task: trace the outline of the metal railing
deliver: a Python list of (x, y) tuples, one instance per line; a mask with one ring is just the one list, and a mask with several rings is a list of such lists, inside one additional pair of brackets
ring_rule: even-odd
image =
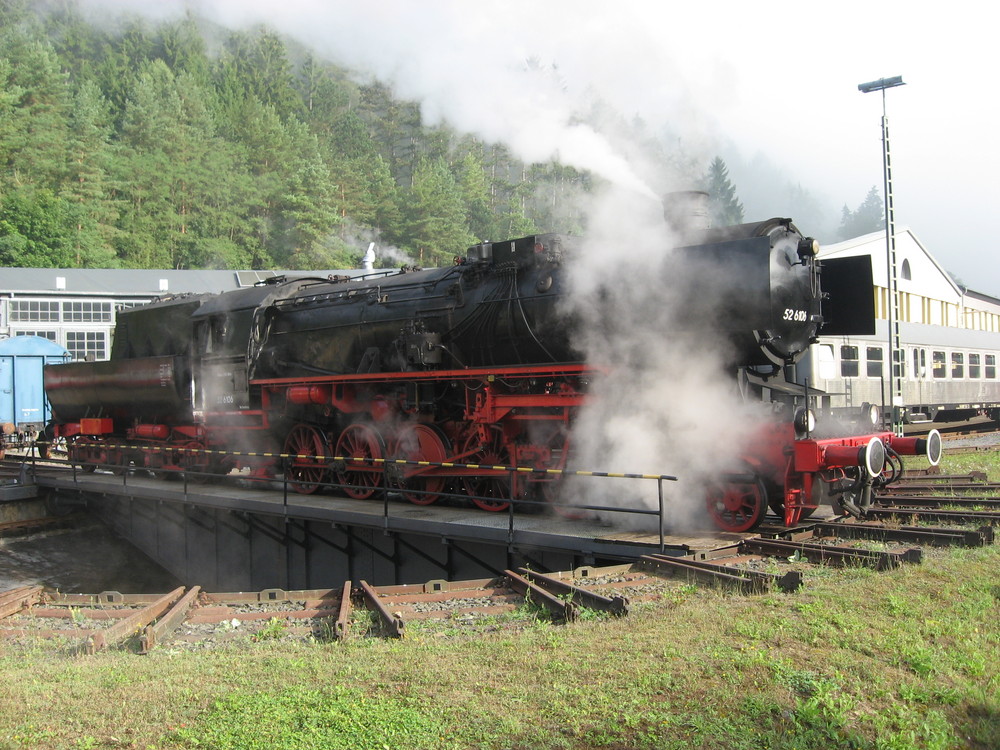
[[(674, 475), (541, 468), (517, 466), (425, 461), (391, 458), (355, 458), (343, 456), (228, 451), (194, 448), (163, 448), (146, 445), (101, 444), (101, 450), (132, 451), (158, 449), (175, 453), (200, 454), (225, 458), (277, 459), (280, 475), (268, 477), (161, 467), (137, 466), (87, 460), (47, 458), (48, 462), (72, 467), (74, 485), (79, 489), (79, 472), (91, 473), (99, 468), (121, 476), (123, 488), (127, 488), (130, 472), (140, 471), (179, 477), (182, 481), (184, 498), (187, 503), (190, 484), (201, 485), (207, 481), (227, 478), (265, 485), (281, 484), (283, 514), (288, 515), (289, 497), (310, 497), (313, 493), (300, 493), (290, 489), (290, 485), (336, 490), (373, 491), (369, 499), (382, 502), (383, 527), (388, 529), (393, 507), (405, 507), (391, 501), (394, 495), (426, 496), (432, 495), (453, 500), (494, 503), (507, 506), (493, 513), (505, 512), (508, 519), (508, 542), (513, 539), (517, 511), (552, 509), (570, 520), (577, 513), (602, 514), (614, 513), (656, 517), (660, 552), (665, 550), (666, 503), (663, 483), (678, 481)], [(344, 483), (330, 480), (314, 481), (292, 476), (294, 460), (316, 462), (308, 467), (332, 473), (352, 465), (381, 466), (385, 468), (410, 466), (492, 472), (492, 476), (505, 476), (508, 493), (505, 497), (479, 495), (446, 487), (437, 491), (393, 484), (387, 481), (387, 472), (383, 471), (378, 486)], [(595, 479), (624, 479), (657, 482), (657, 508), (568, 503), (559, 498), (554, 500), (517, 496), (518, 477), (546, 477), (550, 481), (572, 477)], [(43, 460), (32, 447), (28, 457), (34, 470), (36, 462)], [(408, 508), (412, 504), (401, 498)]]

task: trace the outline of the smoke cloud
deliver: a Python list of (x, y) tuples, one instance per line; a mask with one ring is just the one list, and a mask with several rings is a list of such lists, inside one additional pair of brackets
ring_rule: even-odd
[[(713, 290), (702, 271), (695, 272), (671, 250), (681, 242), (664, 220), (659, 203), (638, 203), (626, 191), (608, 190), (592, 206), (590, 230), (581, 255), (571, 261), (568, 312), (581, 322), (578, 346), (600, 373), (591, 384), (591, 400), (581, 412), (573, 433), (575, 468), (591, 471), (676, 475), (680, 482), (664, 482), (665, 526), (672, 531), (706, 528), (705, 485), (721, 471), (739, 469), (736, 458), (753, 424), (752, 414), (735, 389), (735, 371), (725, 368), (731, 352), (717, 328), (719, 289)], [(658, 489), (655, 481), (581, 478), (568, 481), (560, 501), (570, 504), (658, 509)], [(597, 514), (619, 526), (638, 529), (656, 529), (658, 520), (649, 516), (606, 512)]]

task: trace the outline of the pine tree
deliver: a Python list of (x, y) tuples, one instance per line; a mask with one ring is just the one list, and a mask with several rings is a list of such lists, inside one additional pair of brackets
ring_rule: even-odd
[(718, 155), (712, 162), (704, 179), (705, 188), (709, 195), (709, 218), (712, 226), (730, 226), (742, 224), (744, 220), (744, 210), (741, 202), (736, 196), (735, 186), (731, 184), (725, 162)]
[(475, 240), (468, 228), (465, 219), (465, 212), (460, 189), (446, 163), (442, 158), (420, 160), (413, 175), (413, 184), (407, 196), (406, 221), (409, 244), (416, 249), (418, 261), (422, 264), (431, 265), (448, 261), (456, 255), (462, 254)]
[(879, 189), (873, 186), (860, 206), (854, 211), (850, 211), (846, 205), (842, 208), (842, 218), (838, 233), (838, 239), (843, 240), (857, 237), (884, 229), (885, 216), (883, 203)]

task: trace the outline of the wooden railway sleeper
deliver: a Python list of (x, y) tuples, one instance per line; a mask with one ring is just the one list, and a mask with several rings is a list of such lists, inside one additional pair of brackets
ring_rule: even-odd
[(608, 597), (565, 582), (561, 580), (523, 568), (518, 568), (516, 572), (536, 584), (559, 596), (568, 596), (569, 600), (578, 605), (592, 609), (608, 612), (616, 616), (626, 616), (629, 612), (629, 598), (619, 595)]
[(362, 579), (359, 584), (366, 606), (377, 614), (386, 633), (394, 637), (400, 638), (404, 636), (405, 623), (401, 615), (389, 611), (381, 601), (377, 593), (371, 585)]
[(791, 571), (781, 576), (774, 574), (684, 558), (655, 554), (642, 556), (639, 563), (660, 572), (674, 574), (682, 572), (697, 578), (736, 587), (743, 593), (760, 593), (769, 590), (775, 586), (784, 591), (791, 592), (796, 591), (802, 584), (801, 572)]
[(508, 579), (512, 588), (528, 600), (548, 610), (556, 616), (561, 617), (567, 622), (575, 621), (577, 613), (577, 606), (573, 601), (561, 598), (553, 594), (519, 574), (511, 570), (505, 570), (504, 574)]
[(922, 562), (922, 549), (914, 548), (899, 552), (874, 551), (861, 549), (757, 537), (744, 540), (739, 544), (740, 552), (786, 557), (798, 554), (813, 563), (823, 563), (842, 566), (851, 565), (865, 565), (873, 567), (877, 570), (883, 570), (898, 567), (904, 562), (917, 563)]

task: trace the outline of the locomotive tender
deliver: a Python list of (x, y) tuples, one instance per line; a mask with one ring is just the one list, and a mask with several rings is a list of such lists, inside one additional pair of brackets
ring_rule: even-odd
[[(66, 439), (70, 460), (90, 469), (98, 465), (223, 474), (246, 467), (262, 478), (283, 472), (296, 492), (311, 493), (328, 484), (359, 500), (389, 487), (417, 505), (434, 503), (445, 491), (463, 494), (483, 510), (504, 510), (518, 497), (554, 498), (572, 450), (574, 414), (587, 403), (587, 383), (611, 363), (587, 363), (574, 347), (575, 316), (567, 312), (568, 272), (579, 242), (565, 235), (546, 234), (474, 246), (451, 267), (369, 274), (361, 277), (271, 279), (254, 287), (218, 295), (176, 295), (119, 314), (110, 361), (47, 367), (44, 383), (55, 415), (51, 433)], [(927, 451), (935, 463), (941, 441), (904, 439), (870, 427), (865, 434), (815, 438), (805, 402), (785, 380), (785, 373), (822, 331), (847, 333), (870, 325), (871, 276), (853, 259), (826, 269), (816, 261), (816, 241), (803, 236), (787, 218), (737, 226), (687, 231), (672, 257), (683, 261), (686, 293), (693, 308), (711, 288), (712, 330), (728, 340), (731, 365), (777, 400), (742, 459), (746, 472), (724, 477), (707, 494), (707, 511), (722, 529), (745, 532), (760, 523), (769, 505), (791, 526), (831, 497), (844, 510), (861, 515), (895, 456)], [(670, 346), (670, 331), (649, 346)]]

